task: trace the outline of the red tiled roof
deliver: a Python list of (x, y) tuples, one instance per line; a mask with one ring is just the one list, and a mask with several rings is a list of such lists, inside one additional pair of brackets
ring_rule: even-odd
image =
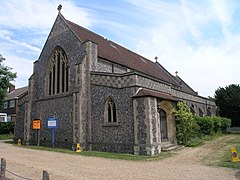
[(131, 97), (147, 97), (145, 96), (157, 97), (168, 100), (178, 101), (178, 99), (170, 94), (165, 93), (151, 90), (143, 88), (139, 88), (137, 92)]
[(98, 44), (98, 55), (99, 57), (107, 60), (116, 63), (145, 74), (163, 81), (167, 83), (171, 84), (174, 86), (178, 86), (178, 85), (169, 72), (168, 72), (157, 63), (155, 63), (129, 50), (109, 40), (108, 40), (101, 36), (82, 27), (70, 21), (66, 20), (66, 21), (69, 26), (75, 33), (78, 37), (78, 38), (84, 42), (90, 40)]

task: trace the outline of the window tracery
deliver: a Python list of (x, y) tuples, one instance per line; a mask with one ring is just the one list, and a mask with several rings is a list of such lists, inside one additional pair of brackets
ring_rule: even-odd
[(69, 86), (68, 88), (69, 75), (69, 71), (68, 60), (65, 52), (60, 48), (56, 48), (53, 52), (50, 58), (50, 66), (48, 76), (48, 94), (51, 95), (58, 94), (66, 92), (68, 92)]
[(111, 97), (109, 97), (106, 102), (105, 107), (105, 123), (108, 124), (117, 124), (117, 110), (116, 105), (114, 101)]

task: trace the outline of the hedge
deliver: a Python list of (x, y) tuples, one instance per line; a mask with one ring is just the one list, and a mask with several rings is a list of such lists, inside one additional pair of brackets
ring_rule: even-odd
[(227, 132), (227, 128), (231, 127), (232, 123), (231, 125), (231, 119), (226, 118), (222, 118), (222, 125), (221, 129), (222, 127), (222, 132), (226, 133)]
[(0, 122), (0, 134), (13, 134), (14, 133), (14, 129), (15, 123), (13, 122)]
[(213, 135), (214, 133), (221, 132), (225, 133), (227, 128), (231, 126), (231, 120), (227, 118), (218, 117), (216, 116), (211, 116), (213, 117), (207, 116), (203, 117), (195, 116), (194, 119), (195, 123), (199, 126), (199, 130), (198, 130), (201, 135)]
[(199, 129), (199, 133), (203, 135), (203, 134), (205, 135), (209, 135), (213, 134), (214, 123), (213, 120), (208, 117), (194, 117), (194, 119), (196, 123), (200, 128)]

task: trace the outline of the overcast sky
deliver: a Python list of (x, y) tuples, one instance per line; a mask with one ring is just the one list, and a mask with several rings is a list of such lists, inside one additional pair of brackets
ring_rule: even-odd
[(239, 84), (240, 64), (240, 0), (120, 0), (116, 1), (108, 0), (80, 0), (76, 1), (70, 0), (6, 0), (1, 2), (0, 11), (0, 52), (7, 60), (4, 65), (12, 67), (14, 72), (17, 72), (18, 77), (15, 82), (16, 87), (26, 86), (32, 73), (33, 62), (38, 59), (42, 48), (58, 13), (57, 6), (61, 3), (63, 7), (61, 12), (65, 18), (89, 29), (151, 60), (155, 61), (153, 57), (158, 56), (158, 62), (161, 64), (173, 75), (178, 71), (178, 75), (196, 91), (202, 96), (214, 96), (215, 90), (219, 87), (224, 87), (231, 84)]

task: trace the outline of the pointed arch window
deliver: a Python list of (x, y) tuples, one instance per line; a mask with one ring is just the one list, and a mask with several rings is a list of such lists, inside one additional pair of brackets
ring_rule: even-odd
[(207, 116), (212, 116), (212, 114), (210, 110), (210, 107), (208, 107), (207, 110)]
[(48, 95), (60, 94), (61, 93), (68, 92), (68, 83), (69, 79), (68, 74), (69, 76), (69, 71), (68, 60), (66, 54), (61, 48), (57, 47), (53, 52), (50, 58), (50, 66), (48, 74), (48, 86), (47, 84), (48, 91)]
[(190, 110), (193, 115), (195, 115), (196, 114), (193, 103), (190, 107)]
[(203, 112), (199, 107), (199, 116), (202, 117), (203, 117)]
[(104, 117), (105, 124), (112, 125), (116, 124), (118, 123), (117, 118), (117, 110), (116, 105), (114, 101), (111, 97), (109, 97), (106, 102), (105, 104), (105, 108)]

